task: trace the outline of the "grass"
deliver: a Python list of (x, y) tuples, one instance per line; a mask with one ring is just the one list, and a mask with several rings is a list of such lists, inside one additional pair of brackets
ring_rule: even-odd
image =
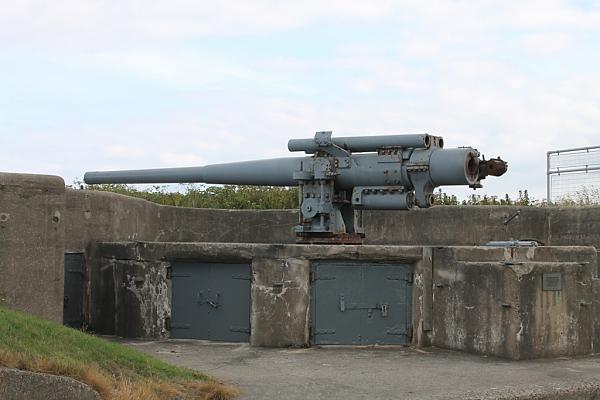
[(229, 400), (238, 394), (237, 390), (221, 384), (202, 374), (189, 369), (172, 366), (155, 358), (118, 344), (20, 312), (12, 310), (0, 305), (0, 366), (72, 377), (85, 383), (96, 389), (104, 400), (142, 399), (147, 400), (170, 399)]

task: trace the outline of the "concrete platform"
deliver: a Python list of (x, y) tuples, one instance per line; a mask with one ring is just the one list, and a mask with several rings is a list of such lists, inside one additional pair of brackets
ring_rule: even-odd
[(181, 340), (148, 341), (123, 339), (122, 343), (176, 365), (197, 369), (227, 383), (237, 386), (242, 392), (240, 399), (328, 399), (520, 399), (552, 400), (565, 399), (589, 400), (600, 399), (600, 356), (530, 361), (509, 361), (432, 348), (425, 350), (402, 347), (332, 347), (297, 349), (274, 349), (250, 347), (246, 344), (228, 344)]

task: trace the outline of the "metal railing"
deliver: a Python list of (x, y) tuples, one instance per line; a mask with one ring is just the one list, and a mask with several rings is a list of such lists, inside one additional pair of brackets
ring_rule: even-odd
[(547, 199), (549, 203), (556, 199), (560, 200), (565, 198), (569, 198), (582, 190), (591, 189), (600, 189), (600, 146), (591, 146), (585, 147), (547, 151)]

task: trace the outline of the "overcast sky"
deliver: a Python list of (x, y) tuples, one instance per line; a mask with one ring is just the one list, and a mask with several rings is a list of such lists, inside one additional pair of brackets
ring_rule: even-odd
[[(488, 178), (481, 193), (514, 195), (519, 189), (528, 189), (537, 199), (545, 196), (545, 158), (547, 150), (600, 144), (600, 3), (596, 1), (324, 1), (184, 1), (178, 0), (52, 1), (0, 0), (0, 171), (58, 174), (69, 184), (89, 170), (180, 166), (286, 156), (288, 138), (312, 137), (317, 130), (333, 130), (335, 136), (426, 132), (445, 137), (446, 147), (473, 146), (489, 157), (500, 156), (509, 162), (509, 172), (503, 178)], [(471, 194), (467, 188), (457, 194)]]

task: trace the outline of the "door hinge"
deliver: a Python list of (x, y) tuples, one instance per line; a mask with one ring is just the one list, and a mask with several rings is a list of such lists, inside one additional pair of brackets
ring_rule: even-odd
[(166, 279), (172, 279), (172, 267), (170, 266), (166, 268)]
[(170, 331), (171, 329), (171, 319), (170, 317), (166, 317), (164, 322), (165, 330)]
[(414, 281), (414, 272), (408, 272), (406, 276), (406, 282), (410, 285), (412, 285)]

